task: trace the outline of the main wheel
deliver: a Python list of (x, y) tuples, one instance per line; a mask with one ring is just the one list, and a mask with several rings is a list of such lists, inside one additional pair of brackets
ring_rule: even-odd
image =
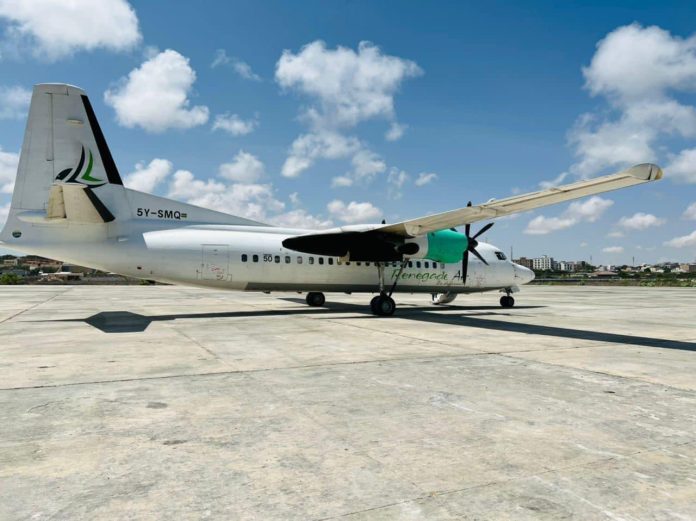
[(383, 316), (389, 316), (393, 315), (396, 306), (394, 300), (390, 297), (386, 295), (381, 295), (373, 299), (375, 305), (371, 304), (373, 311), (376, 315)]
[(380, 298), (379, 294), (378, 296), (373, 297), (370, 302), (370, 307), (373, 314), (378, 315), (378, 311), (377, 304)]
[(509, 308), (513, 307), (515, 302), (513, 297), (509, 296), (502, 296), (500, 300), (500, 305), (505, 308)]
[(325, 297), (323, 293), (319, 292), (309, 292), (306, 296), (306, 301), (309, 306), (316, 307), (320, 307), (324, 305), (325, 301)]

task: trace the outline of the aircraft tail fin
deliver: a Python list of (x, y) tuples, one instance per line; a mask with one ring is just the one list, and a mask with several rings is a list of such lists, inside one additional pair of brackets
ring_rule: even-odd
[[(221, 224), (260, 225), (261, 223), (179, 202), (125, 188), (88, 97), (82, 89), (64, 84), (41, 84), (34, 86), (8, 219), (0, 236), (0, 241), (19, 246), (30, 242), (29, 234), (35, 242), (44, 242), (58, 237), (45, 226), (72, 226), (60, 235), (63, 239), (73, 241), (92, 236), (93, 231), (85, 235), (85, 228), (78, 229), (71, 225), (88, 225), (124, 222), (133, 219), (143, 220), (142, 229), (199, 222)], [(101, 233), (106, 236), (111, 235), (110, 231), (105, 229)]]
[(63, 84), (42, 84), (34, 87), (11, 206), (11, 210), (46, 210), (53, 184), (75, 185), (92, 189), (108, 184), (122, 187), (123, 183), (87, 95), (79, 88)]

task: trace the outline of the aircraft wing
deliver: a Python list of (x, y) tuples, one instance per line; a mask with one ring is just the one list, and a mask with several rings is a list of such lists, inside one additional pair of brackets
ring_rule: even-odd
[(486, 203), (387, 225), (367, 225), (349, 226), (287, 238), (282, 242), (285, 247), (301, 252), (322, 255), (344, 256), (349, 254), (352, 260), (379, 261), (399, 260), (406, 251), (401, 248), (407, 240), (437, 231), (526, 211), (583, 197), (657, 180), (662, 177), (662, 170), (655, 164), (641, 164), (615, 174), (581, 181), (570, 184), (499, 200), (492, 200)]
[(575, 199), (661, 179), (663, 173), (659, 166), (652, 164), (640, 164), (615, 174), (590, 179), (548, 189), (471, 206), (374, 228), (373, 231), (410, 237), (421, 235), (431, 232), (526, 211)]

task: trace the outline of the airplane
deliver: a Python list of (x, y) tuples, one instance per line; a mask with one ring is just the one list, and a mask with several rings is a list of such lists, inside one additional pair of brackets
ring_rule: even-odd
[[(321, 231), (278, 227), (130, 189), (125, 187), (87, 95), (80, 88), (65, 84), (41, 84), (34, 86), (9, 214), (0, 239), (7, 248), (146, 280), (230, 290), (306, 292), (307, 305), (325, 306), (325, 292), (376, 293), (370, 303), (372, 314), (389, 317), (395, 310), (394, 292), (429, 293), (435, 305), (449, 304), (460, 294), (491, 291), (502, 292), (501, 307), (514, 307), (512, 294), (535, 277), (533, 271), (508, 259), (501, 249), (478, 239), (494, 225), (491, 221), (472, 235), (473, 223), (660, 179), (663, 171), (655, 164), (640, 164), (618, 173), (480, 204), (399, 222), (342, 226)], [(464, 225), (463, 234), (454, 228)]]

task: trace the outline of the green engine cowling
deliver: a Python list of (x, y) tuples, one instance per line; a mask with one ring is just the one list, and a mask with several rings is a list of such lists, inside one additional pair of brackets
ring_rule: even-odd
[(414, 254), (409, 252), (408, 256), (414, 258), (423, 258), (439, 262), (449, 263), (460, 262), (468, 245), (468, 241), (466, 235), (450, 229), (431, 232), (424, 236), (418, 237), (405, 241), (405, 245), (417, 245), (418, 247)]

